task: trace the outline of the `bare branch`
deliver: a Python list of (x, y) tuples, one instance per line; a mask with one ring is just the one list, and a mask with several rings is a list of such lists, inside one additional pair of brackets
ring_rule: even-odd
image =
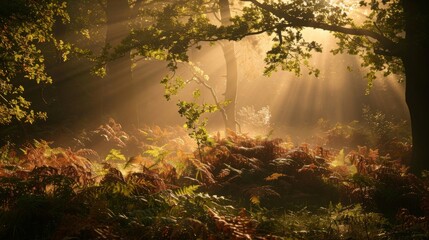
[(194, 76), (197, 81), (197, 83), (199, 83), (206, 87), (208, 89), (209, 89), (217, 107), (219, 108), (222, 114), (223, 119), (226, 124), (228, 118), (226, 112), (224, 108), (220, 103), (217, 97), (217, 95), (215, 91), (212, 86), (208, 85), (206, 81), (205, 83), (205, 80), (200, 78), (200, 77), (195, 74), (194, 75)]

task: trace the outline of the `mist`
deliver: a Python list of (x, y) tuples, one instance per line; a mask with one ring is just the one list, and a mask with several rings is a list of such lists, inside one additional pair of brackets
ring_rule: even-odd
[(243, 1), (211, 0), (174, 1), (79, 0), (0, 2), (0, 193), (0, 239), (207, 239), (211, 240), (350, 239), (429, 239), (429, 191), (427, 151), (428, 119), (427, 115), (428, 89), (426, 61), (427, 18), (420, 3), (403, 0), (382, 1), (332, 0)]

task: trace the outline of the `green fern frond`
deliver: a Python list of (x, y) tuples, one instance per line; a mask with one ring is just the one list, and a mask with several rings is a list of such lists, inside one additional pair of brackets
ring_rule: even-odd
[(174, 192), (176, 196), (183, 196), (187, 195), (189, 196), (194, 195), (196, 191), (200, 186), (201, 185), (189, 185), (191, 186), (186, 186), (177, 190)]
[(124, 161), (126, 160), (126, 158), (121, 152), (119, 149), (111, 149), (105, 159), (107, 161), (117, 160)]

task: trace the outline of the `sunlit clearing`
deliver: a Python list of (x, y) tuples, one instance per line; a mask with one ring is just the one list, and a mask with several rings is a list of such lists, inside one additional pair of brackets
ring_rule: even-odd
[[(337, 122), (348, 123), (354, 120), (361, 120), (362, 110), (366, 105), (373, 109), (382, 111), (389, 115), (394, 115), (402, 119), (408, 119), (408, 114), (404, 98), (404, 85), (398, 82), (397, 76), (384, 77), (380, 75), (367, 95), (365, 94), (367, 87), (367, 81), (364, 77), (365, 69), (361, 68), (359, 59), (353, 56), (345, 55), (333, 56), (329, 51), (335, 47), (335, 40), (329, 32), (309, 29), (304, 31), (304, 36), (308, 39), (314, 39), (323, 44), (324, 53), (315, 53), (310, 64), (321, 70), (319, 78), (308, 74), (303, 66), (303, 74), (299, 76), (279, 70), (270, 77), (262, 77), (264, 65), (262, 59), (266, 51), (268, 51), (271, 43), (269, 38), (261, 37), (250, 39), (246, 42), (237, 44), (236, 52), (238, 57), (240, 78), (237, 104), (238, 118), (243, 124), (243, 132), (253, 135), (263, 135), (268, 134), (272, 128), (276, 136), (292, 135), (301, 140), (308, 140), (315, 134), (316, 124), (319, 120), (323, 119), (333, 124)], [(218, 69), (224, 64), (219, 51), (216, 56), (212, 51), (210, 54), (202, 54), (203, 66)], [(253, 118), (240, 118), (240, 110), (248, 113), (242, 116), (248, 116), (253, 114)], [(269, 124), (261, 120), (269, 116)], [(225, 74), (224, 68), (221, 73), (216, 72), (217, 76)], [(249, 123), (249, 119), (254, 119), (254, 123)], [(211, 59), (222, 59), (215, 62)], [(218, 92), (222, 93), (222, 87)], [(256, 48), (253, 43), (257, 42)], [(215, 119), (220, 122), (220, 118)]]

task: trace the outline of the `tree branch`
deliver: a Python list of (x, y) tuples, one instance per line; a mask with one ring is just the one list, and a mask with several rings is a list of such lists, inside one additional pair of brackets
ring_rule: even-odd
[(238, 37), (232, 38), (230, 37), (232, 36), (236, 36), (235, 34), (231, 34), (231, 36), (212, 37), (207, 39), (198, 39), (198, 41), (205, 42), (214, 42), (222, 40), (231, 40), (241, 39), (250, 36), (259, 35), (266, 32), (271, 31), (273, 31), (279, 29), (284, 29), (288, 27), (292, 27), (294, 25), (281, 23), (268, 28), (267, 28), (252, 32), (248, 32), (244, 34), (239, 35)]
[(204, 86), (208, 89), (209, 89), (217, 107), (220, 109), (223, 119), (226, 125), (228, 118), (225, 109), (220, 103), (217, 97), (217, 95), (215, 91), (211, 86), (206, 83), (204, 79), (202, 79), (198, 76), (195, 73), (194, 76), (196, 78), (197, 82), (198, 83), (202, 84)]
[(285, 20), (295, 27), (306, 27), (320, 29), (335, 32), (358, 36), (366, 36), (374, 39), (378, 41), (386, 51), (390, 52), (389, 56), (390, 55), (400, 57), (402, 56), (402, 52), (397, 43), (379, 33), (370, 30), (358, 28), (350, 28), (342, 26), (335, 25), (331, 25), (326, 23), (313, 21), (314, 20), (303, 19), (295, 17), (268, 4), (258, 2), (257, 0), (240, 0), (246, 2), (251, 2), (256, 6), (276, 16), (277, 17)]

